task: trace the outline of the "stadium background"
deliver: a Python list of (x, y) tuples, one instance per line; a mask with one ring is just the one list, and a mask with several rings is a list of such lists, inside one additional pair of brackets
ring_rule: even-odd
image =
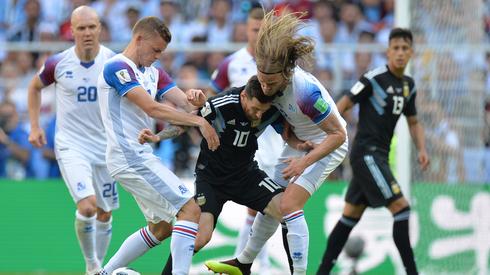
[[(404, 154), (394, 152), (394, 166), (405, 167), (401, 171), (411, 176), (403, 191), (410, 195), (414, 210), (411, 220), (413, 244), (418, 263), (424, 274), (490, 274), (490, 102), (490, 49), (488, 45), (490, 26), (490, 1), (472, 0), (435, 1), (431, 0), (283, 1), (261, 1), (268, 8), (309, 11), (306, 28), (302, 31), (316, 40), (317, 48), (315, 64), (309, 68), (336, 97), (351, 86), (362, 73), (385, 62), (383, 54), (387, 43), (387, 35), (399, 16), (405, 17), (403, 25), (408, 26), (415, 32), (415, 53), (409, 72), (415, 79), (418, 90), (417, 100), (419, 115), (426, 129), (428, 151), (433, 159), (430, 171), (422, 173), (415, 164), (414, 153)], [(12, 140), (28, 152), (28, 158), (13, 156), (0, 144), (0, 170), (4, 179), (0, 182), (1, 205), (0, 228), (0, 274), (79, 274), (83, 271), (82, 261), (73, 230), (73, 204), (63, 183), (58, 178), (52, 157), (52, 146), (36, 151), (26, 141), (28, 131), (26, 89), (29, 81), (47, 55), (70, 47), (69, 16), (74, 6), (87, 3), (97, 9), (104, 21), (103, 43), (117, 51), (124, 47), (130, 36), (130, 26), (142, 15), (157, 15), (168, 21), (174, 38), (168, 49), (159, 62), (174, 78), (181, 88), (197, 87), (207, 88), (211, 74), (224, 56), (242, 46), (245, 41), (243, 25), (250, 2), (225, 0), (140, 1), (21, 0), (0, 2), (0, 100), (15, 103), (16, 113), (0, 115), (1, 129), (9, 119), (19, 118), (19, 128), (25, 137)], [(366, 241), (366, 250), (357, 266), (363, 274), (402, 274), (400, 260), (391, 239), (391, 218), (384, 209), (371, 210), (354, 231)], [(323, 251), (327, 234), (340, 214), (345, 183), (351, 176), (347, 162), (308, 204), (305, 212), (310, 226), (311, 239), (309, 264), (312, 274)], [(194, 259), (193, 274), (203, 271), (201, 262), (205, 259), (229, 257), (233, 251), (232, 245), (245, 214), (242, 208), (229, 205), (211, 245)], [(181, 177), (191, 179), (193, 161), (197, 154), (199, 137), (191, 131), (187, 136), (158, 145), (156, 152)], [(143, 224), (143, 219), (132, 199), (120, 188), (122, 203), (114, 218), (114, 235), (109, 252), (110, 256), (127, 235)], [(138, 260), (133, 266), (145, 274), (158, 271), (169, 253), (166, 244)], [(55, 106), (52, 87), (43, 92), (43, 124), (52, 133)], [(271, 257), (276, 265), (275, 274), (284, 274), (284, 261), (280, 244), (273, 241)], [(347, 273), (352, 262), (343, 255), (337, 271)], [(349, 116), (349, 136), (355, 133), (356, 111)], [(397, 146), (409, 142), (403, 134), (396, 137)]]

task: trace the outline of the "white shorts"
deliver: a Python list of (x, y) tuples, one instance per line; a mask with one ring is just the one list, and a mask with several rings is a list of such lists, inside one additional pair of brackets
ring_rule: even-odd
[(76, 203), (85, 198), (92, 195), (96, 195), (96, 200), (97, 206), (107, 212), (120, 208), (116, 183), (109, 173), (105, 165), (96, 165), (92, 164), (82, 156), (78, 156), (62, 157), (57, 159), (63, 179), (72, 197)]
[(132, 194), (148, 222), (156, 223), (163, 221), (170, 223), (178, 212), (194, 195), (177, 176), (164, 166), (158, 158), (152, 158), (143, 162), (118, 172), (113, 175), (123, 188)]
[[(348, 151), (348, 141), (346, 140), (340, 147), (322, 159), (319, 160), (306, 168), (302, 175), (295, 181), (295, 184), (299, 185), (306, 189), (311, 195), (317, 190), (318, 190), (330, 173), (334, 171), (343, 161)], [(278, 162), (275, 168), (274, 181), (284, 187), (286, 187), (290, 183), (282, 177), (282, 171), (287, 167), (287, 163), (283, 163), (283, 161), (291, 157), (301, 157), (305, 155), (306, 151), (299, 151), (287, 145), (286, 145)]]

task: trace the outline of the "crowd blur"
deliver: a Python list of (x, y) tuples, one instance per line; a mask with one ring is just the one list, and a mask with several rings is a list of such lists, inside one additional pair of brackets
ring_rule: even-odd
[[(132, 27), (140, 17), (157, 16), (164, 20), (173, 35), (169, 47), (189, 45), (193, 43), (222, 44), (227, 42), (246, 43), (245, 23), (249, 9), (257, 3), (244, 0), (30, 0), (0, 0), (0, 42), (72, 41), (69, 18), (72, 10), (81, 5), (90, 5), (98, 12), (102, 23), (101, 42), (106, 44), (115, 42), (124, 43), (130, 40)], [(264, 0), (259, 2), (266, 10), (275, 9), (278, 13), (289, 12), (303, 12), (302, 17), (307, 26), (301, 32), (315, 40), (317, 50), (313, 66), (309, 68), (329, 90), (335, 99), (350, 88), (363, 73), (386, 62), (382, 52), (345, 52), (335, 53), (322, 51), (323, 46), (342, 44), (354, 45), (379, 43), (381, 49), (387, 45), (389, 32), (394, 25), (394, 0)], [(59, 176), (53, 151), (53, 138), (55, 130), (55, 107), (53, 86), (43, 91), (42, 122), (47, 132), (48, 144), (44, 149), (34, 149), (27, 141), (29, 126), (27, 112), (27, 85), (44, 61), (52, 52), (7, 51), (0, 49), (0, 176), (15, 179), (32, 178), (41, 179)], [(460, 152), (461, 144), (460, 129), (444, 115), (445, 107), (424, 94), (423, 89), (418, 103), (423, 112), (434, 125), (430, 125), (427, 138), (439, 146), (434, 151), (446, 151), (453, 157), (454, 161), (441, 161), (440, 167), (433, 171), (426, 180), (445, 182), (461, 182), (465, 180), (465, 170)], [(174, 79), (182, 89), (195, 88), (208, 89), (211, 75), (220, 63), (230, 52), (210, 52), (202, 51), (184, 52), (172, 51), (163, 54), (159, 63)], [(198, 153), (200, 138), (198, 131), (190, 131), (177, 139), (165, 141), (156, 146), (156, 154), (180, 176), (192, 176), (193, 164)], [(351, 139), (355, 131), (356, 109), (347, 117)], [(349, 179), (349, 168), (339, 170), (333, 177)], [(490, 127), (489, 103), (485, 109), (485, 120)], [(490, 139), (490, 130), (484, 133), (486, 145)], [(423, 36), (415, 42), (426, 42), (427, 38)], [(156, 125), (160, 130), (164, 125)]]

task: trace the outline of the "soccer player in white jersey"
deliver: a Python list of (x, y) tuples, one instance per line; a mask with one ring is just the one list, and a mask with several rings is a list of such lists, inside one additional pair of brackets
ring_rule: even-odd
[[(314, 48), (312, 39), (297, 34), (302, 25), (298, 15), (293, 13), (276, 16), (271, 11), (265, 17), (260, 30), (255, 51), (258, 74), (258, 78), (266, 95), (277, 95), (272, 104), (279, 110), (290, 125), (293, 132), (299, 139), (312, 141), (317, 146), (307, 153), (299, 151), (288, 145), (284, 149), (275, 170), (274, 181), (286, 187), (286, 191), (281, 200), (280, 208), (288, 231), (287, 237), (291, 256), (293, 260), (293, 275), (306, 274), (309, 236), (307, 224), (303, 212), (303, 207), (310, 197), (322, 184), (326, 178), (344, 159), (348, 149), (345, 122), (340, 115), (333, 100), (327, 91), (315, 77), (303, 70), (297, 65), (297, 61), (310, 57)], [(273, 234), (277, 227), (277, 221), (259, 213), (256, 218), (252, 227), (252, 234), (245, 248), (239, 256), (235, 259), (224, 262), (222, 267), (226, 265), (240, 268), (244, 274), (248, 273), (249, 267), (268, 238)]]
[[(246, 84), (250, 77), (257, 74), (257, 70), (254, 55), (254, 49), (261, 23), (264, 17), (264, 10), (260, 5), (252, 8), (249, 12), (247, 22), (247, 37), (248, 41), (247, 46), (228, 56), (219, 66), (212, 76), (211, 86), (215, 93), (221, 93), (226, 89), (232, 87), (240, 87)], [(255, 156), (260, 168), (264, 170), (271, 178), (274, 173), (274, 166), (280, 156), (284, 143), (280, 135), (275, 132), (272, 126), (268, 126), (263, 133), (258, 139), (258, 149)], [(249, 236), (251, 227), (255, 218), (257, 212), (255, 210), (248, 208), (246, 220), (239, 233), (237, 245), (235, 251), (235, 255), (238, 255), (244, 248)], [(262, 273), (266, 273), (270, 265), (266, 245), (258, 255)]]
[[(147, 225), (129, 236), (99, 274), (110, 274), (117, 268), (126, 266), (138, 257), (157, 245), (171, 234), (171, 251), (173, 258), (172, 274), (188, 274), (194, 249), (194, 244), (198, 229), (200, 210), (193, 198), (193, 194), (177, 176), (170, 171), (152, 152), (151, 146), (147, 144), (139, 144), (137, 138), (140, 130), (152, 127), (154, 119), (165, 120), (172, 124), (198, 127), (211, 150), (215, 150), (219, 145), (218, 135), (213, 128), (204, 118), (174, 109), (168, 105), (156, 101), (163, 98), (188, 111), (193, 110), (193, 105), (202, 106), (207, 98), (201, 90), (189, 90), (187, 97), (174, 83), (168, 74), (162, 70), (152, 66), (166, 48), (171, 39), (171, 34), (163, 22), (155, 17), (146, 17), (139, 20), (133, 28), (131, 41), (124, 51), (107, 61), (99, 78), (98, 85), (102, 117), (107, 137), (106, 159), (109, 172), (135, 199), (146, 219)], [(176, 215), (177, 219), (172, 229), (171, 223)]]
[(115, 182), (108, 173), (105, 161), (106, 138), (98, 104), (97, 80), (105, 61), (114, 55), (112, 51), (99, 44), (99, 36), (101, 28), (97, 13), (91, 8), (84, 5), (74, 10), (71, 16), (71, 25), (75, 46), (48, 58), (39, 74), (33, 77), (28, 90), (28, 103), (31, 128), (29, 140), (35, 147), (43, 147), (46, 143), (45, 134), (39, 123), (41, 99), (41, 89), (49, 85), (54, 84), (56, 88), (56, 109), (57, 121), (55, 139), (55, 151), (61, 173), (71, 195), (77, 206), (75, 225), (76, 234), (85, 260), (87, 274), (93, 274), (99, 269), (107, 250), (112, 234), (111, 211), (119, 207), (118, 197)]

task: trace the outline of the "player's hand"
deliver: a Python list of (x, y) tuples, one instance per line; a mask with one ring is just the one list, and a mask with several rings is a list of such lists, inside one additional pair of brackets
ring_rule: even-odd
[(190, 89), (186, 91), (187, 100), (193, 105), (197, 107), (202, 107), (205, 103), (207, 99), (207, 98), (203, 91), (198, 89)]
[(289, 164), (288, 165), (282, 172), (282, 175), (284, 179), (289, 181), (290, 183), (294, 183), (297, 179), (304, 171), (306, 168), (304, 164), (305, 163), (301, 158), (291, 157), (287, 159), (282, 162)]
[(202, 121), (200, 125), (199, 124), (199, 129), (203, 136), (206, 141), (207, 141), (208, 147), (211, 151), (214, 151), (219, 147), (220, 143), (219, 138), (214, 128), (203, 118), (202, 117)]
[(46, 141), (45, 133), (43, 129), (41, 128), (31, 128), (31, 131), (29, 135), (28, 140), (32, 145), (38, 148), (40, 148), (44, 146), (47, 142)]
[(428, 167), (430, 163), (430, 160), (428, 155), (426, 151), (424, 150), (423, 150), (418, 153), (418, 162), (420, 166), (422, 171), (425, 171)]
[(310, 141), (305, 141), (303, 142), (298, 144), (296, 149), (301, 151), (305, 151), (307, 152), (313, 149), (318, 145)]
[(144, 129), (140, 131), (138, 138), (139, 143), (142, 144), (147, 143), (145, 142), (151, 143), (155, 143), (159, 141), (160, 141), (160, 137), (156, 135), (149, 129)]

